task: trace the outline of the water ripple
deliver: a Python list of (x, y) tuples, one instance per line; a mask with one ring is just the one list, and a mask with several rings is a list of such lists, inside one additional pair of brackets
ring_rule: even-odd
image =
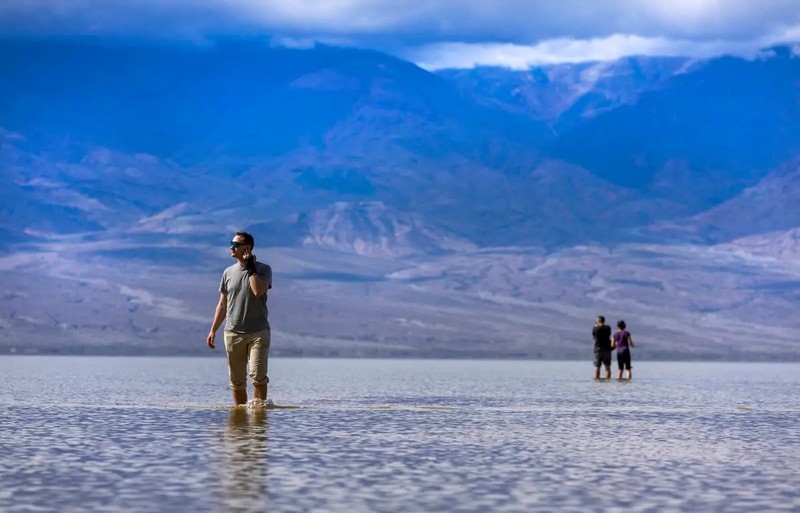
[[(727, 381), (725, 367), (677, 382), (643, 376), (633, 383), (595, 383), (585, 377), (585, 364), (564, 364), (550, 373), (534, 365), (487, 363), (491, 371), (474, 363), (439, 362), (447, 378), (432, 364), (323, 362), (328, 386), (307, 387), (309, 362), (288, 362), (284, 377), (277, 367), (273, 397), (291, 398), (297, 409), (229, 408), (223, 381), (207, 403), (198, 401), (193, 391), (203, 390), (204, 374), (195, 368), (176, 371), (173, 382), (136, 381), (115, 389), (111, 381), (126, 371), (91, 374), (96, 362), (77, 373), (81, 359), (56, 360), (47, 376), (35, 374), (25, 362), (3, 367), (6, 389), (0, 396), (3, 413), (0, 417), (0, 510), (9, 513), (36, 511), (233, 511), (346, 511), (350, 512), (437, 511), (469, 512), (478, 511), (797, 511), (800, 507), (800, 411), (797, 407), (799, 367), (776, 367), (770, 376)], [(34, 394), (49, 375), (61, 380), (59, 398)], [(391, 377), (392, 373), (425, 375), (426, 388)], [(155, 367), (139, 362), (136, 376), (161, 375), (163, 360)], [(87, 381), (112, 392), (107, 396), (83, 394)]]

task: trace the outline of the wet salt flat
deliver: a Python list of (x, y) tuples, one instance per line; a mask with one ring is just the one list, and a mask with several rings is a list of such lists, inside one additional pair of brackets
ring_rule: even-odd
[(278, 405), (293, 405), (300, 409), (253, 410), (229, 408), (224, 358), (0, 357), (0, 462), (0, 512), (47, 511), (387, 511), (800, 511), (800, 364), (635, 363), (633, 382), (594, 382), (590, 362), (549, 362), (272, 359), (270, 395)]

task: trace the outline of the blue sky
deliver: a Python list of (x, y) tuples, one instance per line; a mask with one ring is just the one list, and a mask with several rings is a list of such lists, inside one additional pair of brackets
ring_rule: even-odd
[(727, 54), (753, 57), (759, 49), (774, 44), (800, 42), (800, 0), (426, 0), (104, 0), (3, 0), (0, 4), (0, 37), (80, 36), (91, 35), (114, 38), (182, 41), (204, 45), (218, 36), (262, 36), (272, 44), (303, 47), (317, 42), (376, 49), (409, 59), (429, 69), (494, 65), (522, 68), (539, 64), (613, 59), (627, 55), (678, 55), (700, 57)]

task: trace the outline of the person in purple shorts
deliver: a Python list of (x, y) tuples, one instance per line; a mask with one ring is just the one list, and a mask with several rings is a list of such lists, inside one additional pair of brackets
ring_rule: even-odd
[(626, 329), (626, 323), (622, 320), (617, 321), (617, 329), (612, 338), (612, 347), (615, 347), (617, 351), (618, 373), (617, 379), (623, 379), (623, 371), (627, 369), (627, 379), (632, 379), (631, 353), (631, 349), (634, 345), (631, 335)]

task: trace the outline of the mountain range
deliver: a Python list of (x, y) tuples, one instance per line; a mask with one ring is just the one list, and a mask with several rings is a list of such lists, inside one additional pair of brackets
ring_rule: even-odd
[[(131, 353), (200, 352), (213, 308), (217, 275), (228, 264), (225, 246), (234, 229), (246, 229), (256, 235), (260, 258), (273, 264), (277, 284), (271, 301), (277, 354), (581, 358), (587, 350), (586, 327), (597, 313), (624, 317), (643, 334), (643, 358), (783, 359), (800, 357), (800, 326), (792, 314), (800, 303), (796, 237), (800, 170), (800, 63), (795, 46), (768, 48), (753, 60), (724, 57), (704, 60), (634, 57), (611, 62), (545, 66), (524, 71), (485, 68), (431, 72), (379, 52), (321, 46), (308, 49), (276, 48), (254, 40), (225, 40), (203, 46), (60, 39), (0, 42), (0, 286), (0, 351)], [(46, 305), (35, 291), (46, 289)]]

